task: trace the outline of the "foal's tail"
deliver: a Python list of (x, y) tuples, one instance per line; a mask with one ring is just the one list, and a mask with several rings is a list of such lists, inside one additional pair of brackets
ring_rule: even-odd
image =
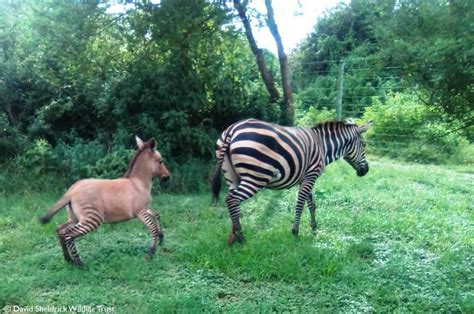
[(69, 195), (65, 194), (63, 197), (54, 204), (47, 214), (39, 218), (39, 222), (43, 224), (44, 224), (48, 223), (51, 219), (59, 210), (65, 206), (70, 203), (71, 199)]

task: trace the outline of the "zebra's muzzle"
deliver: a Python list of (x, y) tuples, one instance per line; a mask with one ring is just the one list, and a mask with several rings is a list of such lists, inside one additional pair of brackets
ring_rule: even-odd
[(362, 176), (366, 175), (368, 173), (369, 169), (368, 165), (366, 166), (364, 166), (358, 169), (357, 171), (357, 175), (361, 177)]

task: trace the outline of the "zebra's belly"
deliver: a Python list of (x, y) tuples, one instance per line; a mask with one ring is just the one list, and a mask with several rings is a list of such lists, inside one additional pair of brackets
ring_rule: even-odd
[(266, 187), (270, 189), (278, 190), (291, 188), (300, 182), (301, 177), (296, 177), (288, 180), (288, 178), (281, 178), (280, 176), (280, 178), (270, 181)]

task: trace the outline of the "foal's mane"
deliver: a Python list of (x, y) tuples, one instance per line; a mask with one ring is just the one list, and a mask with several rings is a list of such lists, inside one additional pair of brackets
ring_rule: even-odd
[(147, 149), (149, 149), (149, 141), (148, 141), (144, 143), (143, 147), (138, 149), (135, 155), (131, 161), (130, 160), (128, 168), (123, 177), (126, 178), (130, 178), (131, 173), (140, 155)]

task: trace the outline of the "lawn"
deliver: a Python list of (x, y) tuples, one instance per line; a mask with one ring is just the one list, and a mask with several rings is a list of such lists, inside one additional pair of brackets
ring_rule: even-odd
[(137, 221), (102, 226), (99, 230), (78, 240), (78, 250), (86, 267), (78, 269), (65, 263), (55, 233), (56, 226), (65, 220), (65, 212), (61, 212), (47, 225), (40, 225), (36, 220), (61, 196), (56, 193), (19, 193), (0, 196), (0, 306), (45, 307), (89, 306), (97, 311), (113, 310), (120, 313), (163, 312), (268, 312), (272, 311), (335, 312), (474, 312), (474, 175), (469, 167), (457, 168), (411, 164), (372, 158), (368, 175), (360, 179), (344, 161), (331, 165), (317, 182), (314, 193), (317, 204), (318, 232), (312, 233), (309, 226), (309, 214), (304, 211), (299, 238), (294, 238), (290, 233), (297, 190), (276, 191), (264, 190), (242, 205), (242, 225), (247, 242), (228, 247), (226, 241), (231, 221), (222, 200), (218, 207), (210, 207), (210, 194), (172, 195), (156, 195), (152, 204), (161, 214), (165, 235), (165, 246), (151, 262), (144, 257), (151, 240), (144, 226)]

